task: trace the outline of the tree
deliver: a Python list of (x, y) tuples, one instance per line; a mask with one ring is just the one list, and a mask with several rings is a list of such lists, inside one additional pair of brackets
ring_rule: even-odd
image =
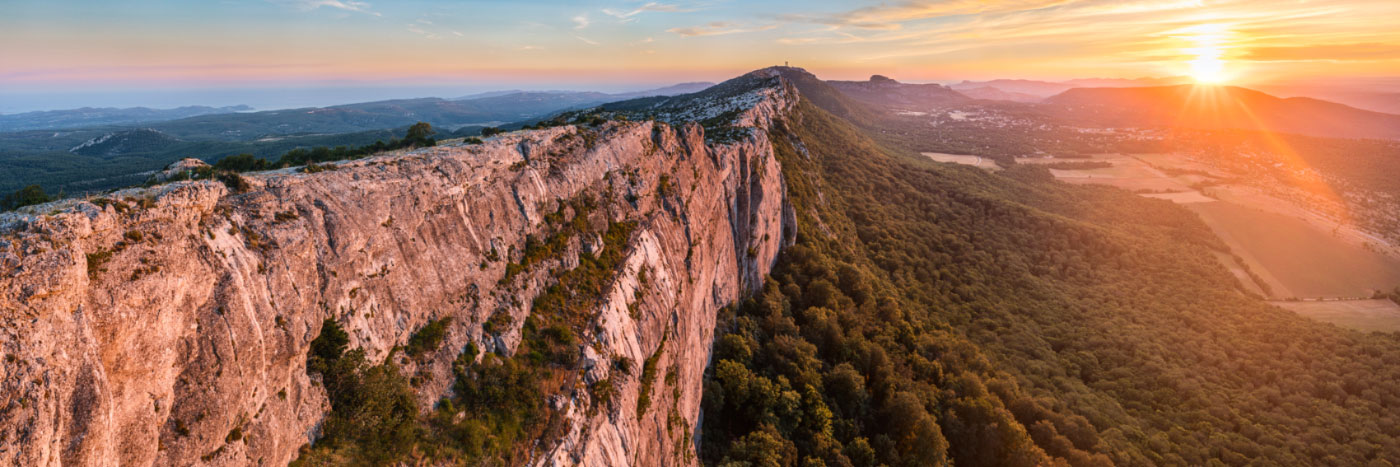
[(322, 424), (322, 437), (314, 446), (326, 450), (308, 452), (299, 462), (303, 465), (351, 464), (356, 465), (389, 465), (405, 455), (419, 437), (417, 420), (418, 410), (412, 389), (393, 362), (374, 365), (367, 360), (364, 349), (348, 349), (349, 336), (337, 322), (328, 318), (323, 323), (318, 337), (311, 342), (307, 360), (307, 374), (319, 374), (332, 409)]
[(219, 170), (241, 172), (258, 171), (267, 169), (267, 161), (250, 154), (245, 153), (226, 157), (217, 161), (214, 165), (214, 169)]
[(404, 146), (434, 146), (436, 142), (431, 136), (436, 133), (428, 122), (418, 122), (408, 128), (404, 141)]
[(27, 206), (45, 203), (54, 200), (46, 194), (40, 185), (29, 185), (7, 196), (2, 200), (0, 200), (0, 209), (9, 210)]
[(349, 336), (334, 319), (328, 318), (323, 321), (320, 333), (311, 343), (307, 368), (310, 373), (326, 373), (330, 366), (330, 362), (338, 360), (344, 352), (349, 342)]

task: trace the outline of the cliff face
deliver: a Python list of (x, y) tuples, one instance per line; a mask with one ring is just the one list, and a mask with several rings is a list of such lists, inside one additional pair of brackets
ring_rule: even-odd
[[(513, 133), (476, 146), (438, 147), (339, 163), (336, 169), (307, 174), (289, 170), (245, 175), (250, 189), (236, 194), (219, 182), (202, 181), (123, 191), (89, 202), (42, 206), (45, 212), (0, 217), (0, 349), (6, 358), (0, 377), (0, 463), (24, 465), (286, 464), (314, 437), (329, 406), (323, 388), (305, 372), (307, 348), (327, 317), (337, 320), (372, 361), (381, 361), (427, 322), (452, 317), (442, 345), (420, 359), (391, 353), (406, 374), (416, 375), (419, 404), (426, 408), (452, 390), (452, 363), (468, 344), (505, 355), (515, 351), (533, 299), (554, 283), (551, 271), (571, 268), (580, 253), (601, 247), (600, 238), (570, 238), (563, 251), (506, 278), (509, 263), (521, 263), (527, 236), (543, 237), (552, 229), (549, 213), (582, 196), (597, 201), (603, 221), (636, 221), (623, 260), (581, 340), (578, 373), (585, 384), (609, 377), (616, 391), (603, 410), (589, 411), (591, 394), (584, 384), (551, 396), (550, 406), (569, 415), (562, 439), (533, 449), (537, 463), (650, 464), (694, 463), (693, 436), (717, 310), (759, 286), (781, 248), (795, 236), (783, 181), (764, 129), (797, 102), (796, 90), (771, 77), (736, 100), (740, 136), (722, 144), (707, 143), (700, 125), (613, 121), (596, 128), (562, 127)], [(654, 362), (663, 376), (643, 384), (641, 371), (608, 373), (615, 357)], [(482, 325), (499, 312), (510, 316), (507, 328), (488, 335)], [(637, 414), (643, 391), (650, 402)]]

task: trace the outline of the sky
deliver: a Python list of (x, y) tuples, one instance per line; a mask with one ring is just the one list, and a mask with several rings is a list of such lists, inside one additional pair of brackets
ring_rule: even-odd
[(1244, 84), (1268, 82), (1400, 78), (1400, 0), (1226, 0), (1102, 1), (1098, 0), (932, 1), (729, 0), (677, 1), (219, 0), (4, 0), (0, 2), (0, 112), (93, 105), (251, 105), (261, 108), (291, 107), (397, 97), (444, 96), (498, 89), (578, 89), (621, 91), (692, 81), (719, 81), (757, 68), (789, 62), (827, 79), (862, 79), (877, 73), (912, 82), (945, 82), (999, 78), (1047, 79), (1194, 76), (1203, 81)]

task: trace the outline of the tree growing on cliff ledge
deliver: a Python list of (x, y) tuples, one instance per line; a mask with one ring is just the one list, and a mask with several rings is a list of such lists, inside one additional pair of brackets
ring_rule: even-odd
[(333, 319), (326, 319), (317, 338), (311, 342), (307, 362), (307, 374), (319, 374), (332, 409), (322, 424), (322, 436), (314, 445), (303, 448), (303, 456), (291, 465), (390, 465), (403, 458), (420, 434), (417, 425), (418, 410), (410, 385), (391, 360), (376, 365), (367, 360), (364, 349), (349, 349), (349, 334)]

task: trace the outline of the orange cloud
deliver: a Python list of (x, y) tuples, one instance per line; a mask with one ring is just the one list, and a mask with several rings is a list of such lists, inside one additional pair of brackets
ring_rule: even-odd
[(1354, 43), (1306, 46), (1286, 46), (1260, 47), (1249, 49), (1239, 58), (1247, 60), (1264, 61), (1356, 61), (1379, 60), (1400, 60), (1400, 45), (1379, 43)]

